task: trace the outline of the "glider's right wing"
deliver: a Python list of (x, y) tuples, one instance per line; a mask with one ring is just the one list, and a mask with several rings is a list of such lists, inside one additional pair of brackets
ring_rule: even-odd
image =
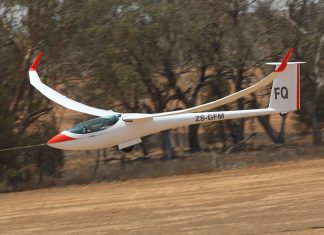
[(75, 101), (70, 99), (63, 95), (62, 95), (49, 87), (42, 83), (36, 71), (38, 65), (42, 56), (42, 53), (40, 52), (33, 63), (29, 70), (29, 77), (31, 85), (32, 85), (39, 91), (48, 98), (53, 101), (69, 109), (83, 113), (84, 113), (96, 116), (105, 116), (113, 114), (115, 114), (116, 113), (111, 110), (105, 110), (92, 107), (86, 105)]
[(203, 112), (226, 104), (232, 102), (261, 88), (269, 84), (280, 74), (284, 71), (291, 56), (293, 52), (293, 48), (291, 47), (276, 70), (263, 79), (257, 83), (247, 88), (217, 100), (190, 108), (175, 111), (167, 112), (152, 114), (141, 114), (143, 115), (131, 114), (125, 115), (123, 118), (124, 121), (129, 122), (151, 118), (165, 116), (181, 114), (187, 113), (198, 112)]

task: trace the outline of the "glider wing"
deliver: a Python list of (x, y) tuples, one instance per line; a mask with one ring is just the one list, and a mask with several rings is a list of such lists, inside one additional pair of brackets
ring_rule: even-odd
[(92, 107), (86, 105), (75, 101), (68, 98), (66, 96), (62, 95), (46, 85), (42, 83), (36, 70), (42, 56), (42, 52), (40, 52), (33, 63), (29, 70), (29, 77), (31, 85), (32, 85), (39, 91), (48, 98), (53, 101), (69, 109), (83, 113), (84, 113), (96, 116), (105, 116), (110, 115), (116, 113), (111, 110), (105, 110)]
[(133, 121), (151, 118), (165, 116), (181, 114), (188, 113), (197, 112), (201, 112), (215, 108), (226, 104), (234, 101), (248, 94), (250, 94), (261, 88), (266, 86), (272, 82), (278, 75), (284, 71), (291, 56), (293, 52), (293, 48), (291, 47), (276, 70), (267, 76), (257, 83), (247, 88), (217, 100), (190, 108), (186, 109), (168, 112), (152, 114), (134, 115), (133, 114), (125, 115), (123, 118), (124, 121), (132, 122)]

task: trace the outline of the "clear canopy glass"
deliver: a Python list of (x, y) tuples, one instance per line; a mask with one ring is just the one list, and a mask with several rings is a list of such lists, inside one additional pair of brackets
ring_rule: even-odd
[(95, 132), (99, 131), (104, 130), (112, 126), (117, 123), (120, 117), (120, 115), (111, 115), (109, 116), (97, 118), (87, 121), (81, 123), (75, 126), (68, 130), (70, 132), (78, 134), (83, 134)]

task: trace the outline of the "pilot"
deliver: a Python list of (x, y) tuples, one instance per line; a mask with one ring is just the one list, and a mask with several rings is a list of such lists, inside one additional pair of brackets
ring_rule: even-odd
[(89, 126), (83, 126), (82, 132), (85, 133), (91, 133), (91, 130), (87, 127)]

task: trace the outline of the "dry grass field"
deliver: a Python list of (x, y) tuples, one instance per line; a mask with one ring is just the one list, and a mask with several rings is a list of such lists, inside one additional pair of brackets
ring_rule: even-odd
[(0, 194), (0, 234), (156, 234), (324, 234), (324, 159), (313, 160), (281, 163), (268, 166), (255, 166), (250, 168), (229, 170), (218, 172), (120, 182), (94, 184), (83, 186), (73, 186), (16, 193)]

